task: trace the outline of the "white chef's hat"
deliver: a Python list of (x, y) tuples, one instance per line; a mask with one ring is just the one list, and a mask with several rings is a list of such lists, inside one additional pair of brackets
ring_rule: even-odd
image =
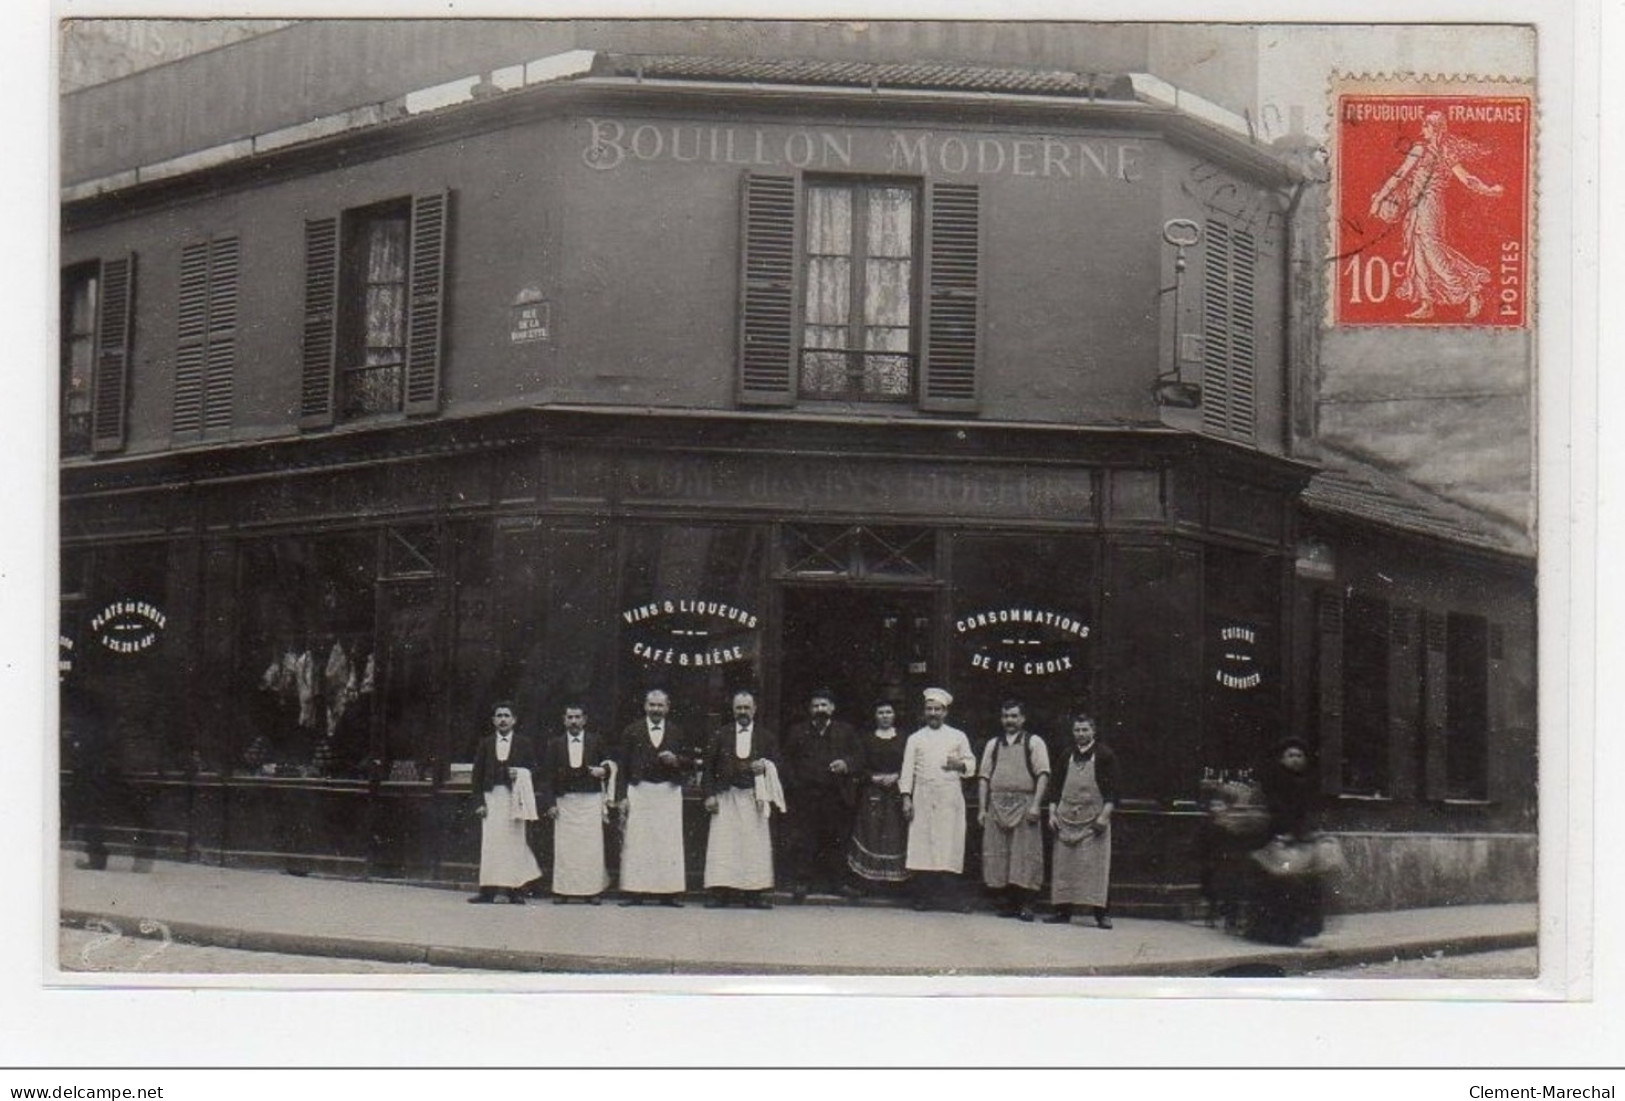
[(950, 706), (954, 698), (944, 689), (932, 687), (924, 690), (923, 695), (926, 702), (940, 704), (945, 707)]

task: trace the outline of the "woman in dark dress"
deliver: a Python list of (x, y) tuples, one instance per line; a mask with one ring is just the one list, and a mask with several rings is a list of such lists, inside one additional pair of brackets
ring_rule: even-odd
[[(1322, 932), (1320, 881), (1312, 867), (1288, 874), (1274, 874), (1260, 866), (1256, 869), (1253, 910), (1247, 932), (1248, 939), (1274, 944), (1292, 945)], [(1260, 783), (1269, 818), (1269, 843), (1278, 841), (1290, 846), (1309, 844), (1313, 839), (1312, 819), (1319, 790), (1310, 766), (1307, 746), (1301, 739), (1289, 738), (1278, 744), (1275, 755), (1260, 771)]]
[(884, 701), (876, 705), (874, 728), (861, 735), (860, 787), (853, 830), (848, 846), (847, 865), (858, 878), (873, 883), (901, 883), (906, 877), (904, 866), (908, 826), (903, 815), (898, 782), (906, 739), (895, 727), (895, 707)]

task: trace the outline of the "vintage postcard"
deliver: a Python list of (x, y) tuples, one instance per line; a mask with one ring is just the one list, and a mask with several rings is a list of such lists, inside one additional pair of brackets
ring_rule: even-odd
[(1567, 675), (1541, 644), (1561, 606), (1567, 476), (1542, 454), (1541, 386), (1572, 367), (1548, 340), (1568, 327), (1566, 224), (1547, 203), (1569, 184), (1573, 87), (1548, 67), (1570, 24), (726, 18), (150, 19), (68, 13), (57, 23), (54, 458), (56, 690), (47, 750), (52, 985), (659, 993), (781, 989), (890, 994), (1364, 999), (1533, 1001), (1575, 997), (1590, 919), (1565, 909), (1586, 798), (1550, 697)]

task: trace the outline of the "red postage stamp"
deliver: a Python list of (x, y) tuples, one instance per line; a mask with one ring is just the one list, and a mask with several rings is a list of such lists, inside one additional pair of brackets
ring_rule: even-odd
[(1524, 87), (1395, 80), (1348, 82), (1334, 96), (1333, 323), (1342, 325), (1523, 327), (1528, 324), (1533, 292), (1530, 248), (1532, 95)]

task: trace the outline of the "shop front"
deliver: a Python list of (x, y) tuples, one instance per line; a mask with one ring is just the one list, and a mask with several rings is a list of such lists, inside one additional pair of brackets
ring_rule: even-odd
[[(740, 414), (689, 421), (580, 412), (539, 413), (452, 431), (412, 428), (333, 442), (292, 470), (273, 447), (202, 472), (173, 457), (153, 466), (65, 475), (63, 492), (65, 701), (92, 699), (142, 813), (119, 824), (173, 857), (380, 878), (469, 883), (478, 846), (464, 768), (494, 700), (512, 699), (530, 730), (551, 734), (566, 703), (585, 706), (594, 725), (613, 732), (636, 716), (648, 688), (669, 692), (675, 721), (697, 739), (725, 722), (731, 691), (748, 686), (781, 729), (800, 717), (815, 686), (834, 689), (842, 718), (862, 724), (878, 700), (895, 701), (904, 726), (917, 722), (921, 689), (942, 684), (956, 695), (951, 719), (979, 743), (995, 732), (1001, 701), (1024, 700), (1033, 730), (1060, 740), (1077, 710), (1093, 711), (1126, 764), (1118, 881), (1126, 898), (1175, 898), (1190, 889), (1197, 790), (1204, 769), (1248, 764), (1278, 735), (1290, 694), (1282, 678), (1294, 466), (1174, 433), (1031, 433), (992, 426), (845, 424), (790, 428)], [(106, 644), (108, 607), (135, 623), (117, 648)], [(703, 858), (703, 815), (692, 799), (690, 862)], [(63, 824), (77, 830), (82, 814), (68, 793)]]

